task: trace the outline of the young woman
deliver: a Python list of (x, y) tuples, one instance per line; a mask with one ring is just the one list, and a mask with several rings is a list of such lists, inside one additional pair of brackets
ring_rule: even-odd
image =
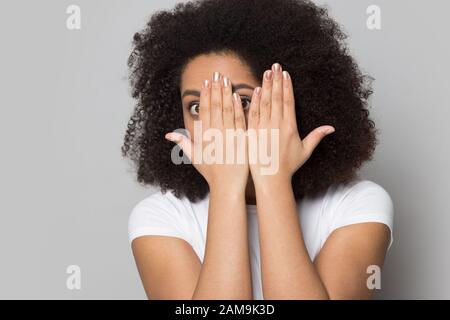
[[(346, 37), (324, 9), (304, 0), (205, 0), (179, 4), (172, 10), (156, 12), (151, 18), (146, 28), (134, 36), (134, 49), (129, 60), (132, 94), (137, 104), (128, 126), (122, 152), (136, 163), (138, 182), (159, 187), (159, 191), (142, 200), (134, 207), (129, 220), (129, 238), (141, 278), (148, 297), (152, 299), (367, 299), (374, 293), (367, 280), (372, 271), (382, 267), (386, 253), (392, 243), (393, 205), (389, 194), (377, 183), (357, 177), (357, 171), (364, 162), (371, 159), (377, 142), (376, 129), (367, 109), (367, 100), (371, 92), (367, 79), (358, 69), (344, 42)], [(197, 141), (194, 132), (195, 121), (201, 121), (203, 129), (213, 128), (225, 136), (225, 131), (278, 129), (277, 151), (279, 164), (274, 174), (262, 174), (262, 161), (249, 161), (252, 147), (260, 147), (262, 140), (245, 138), (246, 161), (231, 164), (209, 163), (178, 164), (173, 161), (173, 148), (179, 146), (188, 159), (194, 160), (193, 146), (205, 147), (204, 140)], [(183, 127), (191, 134), (183, 135), (174, 131)]]

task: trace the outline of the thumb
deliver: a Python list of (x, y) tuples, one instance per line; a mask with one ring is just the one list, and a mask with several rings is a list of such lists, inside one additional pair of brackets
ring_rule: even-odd
[(306, 138), (304, 138), (302, 142), (305, 149), (310, 156), (314, 150), (323, 138), (329, 134), (333, 133), (335, 131), (334, 127), (330, 126), (322, 126), (315, 129), (308, 134)]
[(170, 132), (165, 135), (166, 139), (175, 143), (182, 149), (184, 154), (191, 160), (191, 163), (193, 161), (191, 155), (192, 157), (192, 142), (189, 138), (184, 135), (180, 133), (174, 132)]

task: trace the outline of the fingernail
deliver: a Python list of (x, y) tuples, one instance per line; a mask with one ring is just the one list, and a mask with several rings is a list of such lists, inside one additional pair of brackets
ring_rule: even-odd
[(269, 71), (266, 71), (264, 75), (266, 80), (270, 80), (268, 81), (272, 80), (273, 76), (273, 72), (271, 70), (267, 70)]
[(224, 87), (229, 87), (230, 81), (227, 77), (224, 77), (223, 79), (223, 83)]
[(258, 97), (261, 91), (261, 87), (257, 87), (255, 90), (255, 93)]
[(177, 142), (180, 141), (180, 137), (179, 136), (172, 133), (167, 133), (165, 136), (165, 138), (173, 142)]
[(233, 92), (233, 96), (236, 101), (239, 101), (240, 96), (235, 92), (234, 94)]
[(274, 65), (273, 63), (272, 70), (275, 72), (280, 72), (281, 70), (281, 65), (279, 63), (275, 63)]
[(213, 81), (218, 82), (220, 79), (220, 73), (218, 72), (214, 72), (213, 77)]
[(165, 136), (166, 139), (172, 141), (173, 141), (173, 137), (171, 133), (167, 133)]
[(282, 75), (283, 73), (283, 77), (285, 80), (289, 80), (289, 75), (287, 71), (283, 71)]
[(203, 85), (204, 88), (208, 88), (209, 84), (209, 80), (204, 80)]
[(329, 134), (330, 134), (334, 132), (335, 130), (334, 128), (330, 127), (331, 128), (326, 128), (322, 130), (324, 132), (322, 133)]

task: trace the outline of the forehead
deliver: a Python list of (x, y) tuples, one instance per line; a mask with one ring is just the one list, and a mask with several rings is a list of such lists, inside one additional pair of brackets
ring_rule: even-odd
[(210, 54), (203, 54), (196, 57), (187, 64), (181, 76), (181, 90), (188, 88), (200, 88), (203, 81), (207, 79), (211, 79), (214, 72), (219, 72), (223, 75), (229, 77), (232, 83), (246, 83), (255, 86), (259, 85), (251, 73), (250, 68), (235, 55), (222, 53), (220, 54), (212, 53)]

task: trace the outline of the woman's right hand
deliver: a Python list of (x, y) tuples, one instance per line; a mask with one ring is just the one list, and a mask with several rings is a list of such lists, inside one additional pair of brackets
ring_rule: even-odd
[[(201, 136), (193, 132), (193, 140), (177, 132), (166, 133), (166, 139), (177, 143), (197, 170), (201, 173), (208, 183), (211, 190), (224, 186), (238, 192), (245, 192), (249, 171), (246, 131), (246, 122), (241, 100), (237, 93), (232, 94), (232, 87), (230, 79), (215, 71), (212, 81), (206, 79), (202, 86), (200, 97), (199, 120), (202, 126), (202, 132)], [(216, 151), (211, 153), (212, 149)]]

